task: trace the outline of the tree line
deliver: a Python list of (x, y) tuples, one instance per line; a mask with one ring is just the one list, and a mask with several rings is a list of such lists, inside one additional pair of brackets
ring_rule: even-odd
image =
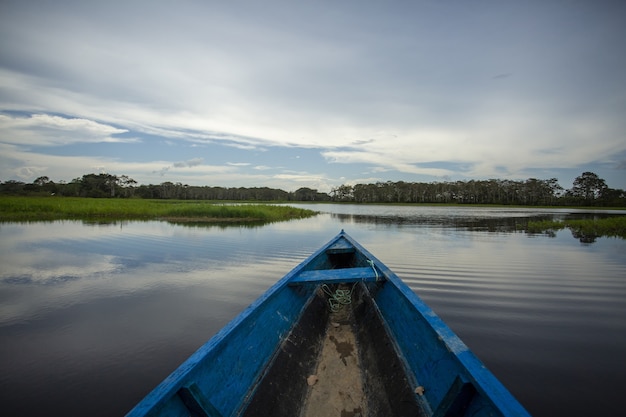
[(572, 188), (567, 190), (560, 186), (556, 178), (545, 180), (532, 178), (522, 181), (497, 179), (423, 183), (419, 182), (381, 182), (366, 184), (342, 185), (333, 189), (330, 194), (332, 200), (362, 203), (425, 203), (521, 205), (563, 205), (626, 206), (626, 194), (624, 190), (608, 188), (604, 179), (591, 172), (585, 172), (574, 180)]
[(525, 180), (502, 180), (498, 179), (443, 182), (379, 182), (367, 184), (343, 185), (333, 188), (329, 194), (305, 187), (292, 192), (266, 187), (240, 187), (192, 186), (180, 183), (165, 182), (157, 185), (137, 185), (136, 181), (126, 175), (118, 176), (104, 173), (98, 174), (86, 174), (67, 183), (63, 182), (56, 183), (45, 176), (39, 177), (30, 184), (11, 180), (0, 183), (0, 194), (19, 195), (51, 195), (105, 198), (144, 198), (151, 199), (263, 201), (325, 201), (367, 203), (427, 203), (525, 205), (533, 206), (542, 205), (626, 206), (626, 191), (609, 188), (604, 180), (592, 172), (585, 172), (576, 178), (570, 189), (563, 189), (555, 178), (545, 180), (533, 178)]
[(11, 180), (0, 183), (0, 194), (11, 195), (51, 195), (77, 197), (106, 198), (136, 198), (159, 199), (198, 200), (234, 200), (257, 201), (330, 201), (330, 196), (326, 193), (304, 187), (292, 192), (266, 187), (254, 187), (250, 188), (242, 187), (196, 186), (179, 183), (166, 182), (156, 185), (138, 185), (135, 180), (125, 175), (119, 176), (104, 173), (96, 174), (91, 173), (75, 179), (68, 183), (62, 182), (55, 183), (46, 176), (39, 177), (31, 183), (27, 183)]

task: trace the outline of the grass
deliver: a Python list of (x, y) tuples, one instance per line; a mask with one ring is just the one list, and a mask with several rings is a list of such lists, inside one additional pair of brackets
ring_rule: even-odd
[(626, 216), (611, 217), (598, 219), (585, 219), (558, 221), (550, 221), (546, 220), (538, 221), (529, 221), (526, 230), (527, 232), (534, 233), (553, 232), (564, 228), (568, 228), (576, 235), (584, 236), (611, 237), (618, 237), (626, 239)]
[(179, 222), (272, 222), (315, 216), (318, 212), (286, 206), (262, 204), (227, 205), (201, 201), (128, 199), (118, 199), (55, 197), (0, 197), (0, 221), (37, 221), (70, 219), (100, 221), (123, 220), (165, 220)]

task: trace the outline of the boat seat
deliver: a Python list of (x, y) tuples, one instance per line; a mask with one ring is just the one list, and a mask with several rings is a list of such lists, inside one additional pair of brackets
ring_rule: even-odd
[(178, 391), (179, 396), (187, 408), (192, 414), (190, 415), (197, 417), (224, 417), (202, 393), (195, 383), (194, 383), (181, 387)]
[(325, 252), (330, 255), (355, 253), (356, 249), (350, 242), (345, 239), (339, 239), (339, 240), (327, 248)]
[(463, 411), (468, 407), (476, 392), (474, 385), (463, 377), (457, 376), (433, 415), (433, 417), (450, 417), (454, 416), (465, 415)]
[(379, 272), (378, 277), (372, 267), (365, 267), (347, 268), (323, 270), (314, 270), (304, 271), (294, 277), (289, 284), (291, 285), (312, 284), (350, 283), (359, 281), (368, 282), (374, 282), (377, 280), (384, 280), (384, 277)]

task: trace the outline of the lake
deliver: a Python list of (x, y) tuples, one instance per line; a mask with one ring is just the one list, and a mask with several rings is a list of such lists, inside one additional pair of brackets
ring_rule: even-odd
[(626, 376), (626, 240), (611, 238), (578, 240), (567, 228), (552, 235), (529, 235), (516, 229), (531, 219), (625, 215), (625, 211), (601, 212), (566, 209), (544, 209), (296, 204), (323, 212), (315, 218), (252, 227), (236, 226), (180, 225), (153, 221), (97, 224), (69, 221), (0, 224), (0, 394), (4, 416), (84, 415), (95, 416), (123, 415), (188, 356), (281, 277), (343, 229), (399, 275), (445, 321), (534, 416), (620, 415)]

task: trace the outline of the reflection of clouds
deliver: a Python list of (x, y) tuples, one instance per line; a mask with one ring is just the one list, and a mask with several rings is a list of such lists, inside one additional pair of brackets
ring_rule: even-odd
[(47, 284), (97, 276), (114, 272), (120, 267), (115, 262), (115, 257), (108, 255), (92, 256), (76, 253), (66, 253), (44, 248), (39, 248), (31, 251), (11, 254), (11, 261), (6, 263), (0, 272), (0, 280), (15, 283), (19, 282), (41, 284)]
[[(246, 264), (199, 260), (193, 262), (171, 259), (150, 263), (142, 262), (139, 267), (123, 268), (113, 256), (100, 256), (86, 257), (79, 254), (67, 256), (47, 250), (37, 252), (35, 257), (40, 265), (55, 257), (61, 256), (56, 265), (47, 270), (30, 265), (28, 256), (16, 257), (10, 269), (3, 268), (0, 279), (0, 325), (35, 319), (56, 310), (108, 298), (127, 297), (179, 288), (197, 287), (197, 296), (206, 296), (209, 301), (216, 298), (229, 302), (249, 304), (293, 267), (298, 262), (283, 257), (275, 260), (259, 259)], [(223, 277), (237, 277), (225, 285)]]
[(93, 298), (93, 294), (99, 294), (98, 287), (110, 285), (112, 278), (119, 268), (114, 256), (107, 255), (87, 256), (83, 253), (69, 253), (47, 248), (36, 248), (26, 252), (22, 251), (12, 251), (9, 255), (9, 259), (3, 259), (3, 265), (0, 271), (0, 295), (4, 299), (0, 306), (0, 324), (28, 320), (39, 317), (46, 312), (82, 302), (87, 302)]
[[(130, 297), (161, 291), (197, 286), (199, 293), (218, 294), (225, 298), (242, 298), (250, 302), (297, 263), (301, 259), (285, 259), (282, 239), (277, 239), (275, 252), (283, 254), (278, 260), (257, 252), (268, 246), (242, 245), (240, 230), (228, 230), (184, 227), (158, 222), (132, 222), (113, 225), (86, 225), (80, 222), (62, 222), (17, 224), (9, 223), (0, 225), (0, 323), (5, 324), (45, 317), (55, 311), (79, 304), (94, 302), (109, 298)], [(226, 255), (238, 254), (236, 263)], [(224, 283), (224, 278), (233, 276), (238, 278)], [(293, 233), (286, 231), (281, 235), (289, 235), (294, 239)]]
[(144, 236), (163, 236), (169, 229), (173, 233), (171, 225), (164, 223), (161, 227), (157, 225), (161, 222), (122, 221), (109, 224), (85, 224), (79, 221), (61, 220), (50, 222), (35, 222), (26, 224), (16, 223), (2, 223), (0, 228), (3, 238), (0, 242), (0, 248), (10, 245), (12, 247), (21, 242), (33, 243), (31, 242), (42, 243), (48, 241), (57, 242), (62, 239), (75, 240), (97, 239), (127, 235), (129, 231)]
[(25, 224), (17, 223), (5, 223), (1, 225), (1, 230), (4, 243), (0, 243), (0, 247), (13, 247), (20, 243), (26, 243), (30, 244), (34, 242), (41, 243), (48, 241), (52, 241), (57, 242), (61, 239), (87, 239), (100, 237), (113, 234), (119, 234), (120, 225), (93, 226), (81, 227), (74, 227), (82, 223), (75, 221), (56, 221), (52, 222), (37, 222)]
[[(346, 226), (327, 213), (316, 217), (295, 222), (277, 223), (255, 229), (235, 228), (229, 229), (179, 226), (157, 222), (133, 222), (102, 226), (70, 222), (18, 224), (0, 224), (0, 322), (23, 320), (70, 305), (106, 298), (124, 297), (192, 286), (207, 297), (252, 299), (263, 291)], [(569, 297), (582, 291), (597, 294), (602, 291), (597, 271), (606, 271), (612, 257), (622, 266), (619, 255), (585, 249), (566, 232), (560, 232), (555, 239), (531, 238), (521, 233), (480, 233), (443, 227), (412, 227), (406, 225), (369, 223), (346, 227), (346, 231), (407, 282), (418, 294), (443, 299), (448, 303), (469, 303), (473, 299), (487, 307), (498, 308), (505, 298), (511, 304), (544, 300), (546, 294)], [(382, 215), (404, 209), (382, 207)], [(328, 205), (313, 207), (319, 210), (329, 210)]]

